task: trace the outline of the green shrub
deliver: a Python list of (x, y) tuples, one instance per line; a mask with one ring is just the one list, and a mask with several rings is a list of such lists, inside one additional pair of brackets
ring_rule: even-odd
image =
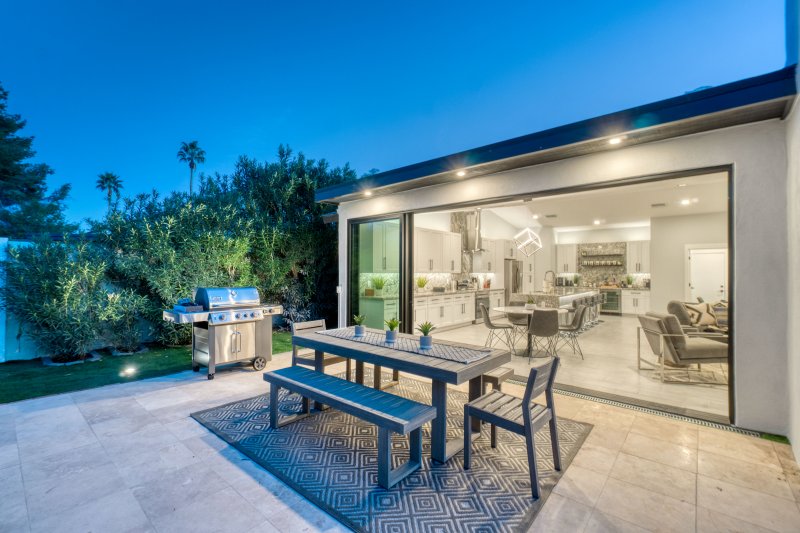
[(137, 351), (142, 341), (143, 333), (141, 321), (149, 303), (146, 298), (129, 290), (122, 291), (107, 293), (108, 302), (102, 317), (106, 325), (106, 337), (112, 346), (123, 352), (133, 352)]
[(6, 284), (1, 293), (6, 308), (19, 319), (26, 333), (40, 346), (44, 353), (59, 361), (81, 360), (97, 343), (104, 331), (102, 318), (108, 303), (107, 294), (103, 286), (106, 268), (106, 264), (97, 250), (84, 240), (71, 241), (66, 238), (64, 242), (39, 242), (30, 246), (11, 248), (9, 259), (5, 262)]

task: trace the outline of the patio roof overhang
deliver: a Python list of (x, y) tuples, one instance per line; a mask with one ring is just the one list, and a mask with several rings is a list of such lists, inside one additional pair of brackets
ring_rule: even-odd
[(315, 196), (315, 201), (334, 204), (363, 199), (368, 190), (371, 197), (384, 195), (506, 171), (618, 148), (610, 140), (616, 137), (624, 138), (624, 147), (786, 116), (796, 96), (795, 64), (778, 71), (589, 119), (376, 174), (353, 182), (320, 189)]

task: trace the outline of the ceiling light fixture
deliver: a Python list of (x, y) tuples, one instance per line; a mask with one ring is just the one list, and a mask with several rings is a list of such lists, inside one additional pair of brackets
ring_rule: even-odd
[(542, 248), (542, 242), (540, 237), (531, 229), (527, 227), (514, 236), (514, 241), (518, 250), (520, 251), (528, 257), (530, 257)]
[(601, 220), (597, 219), (596, 218), (593, 222), (594, 225), (599, 225), (601, 224)]
[(457, 172), (457, 176), (460, 177), (464, 177), (466, 175), (466, 171), (462, 170), (461, 170)]
[(610, 139), (609, 140), (609, 144), (613, 145), (617, 145), (621, 143), (623, 139), (622, 137), (614, 137)]
[(681, 205), (683, 206), (687, 206), (691, 204), (691, 200), (689, 199), (682, 199), (680, 202)]
[(679, 186), (677, 187), (682, 188), (687, 186), (687, 184), (686, 183), (682, 183), (677, 185)]
[(538, 220), (539, 219), (539, 215), (538, 214), (534, 214), (533, 216), (532, 214), (532, 218), (535, 220)]

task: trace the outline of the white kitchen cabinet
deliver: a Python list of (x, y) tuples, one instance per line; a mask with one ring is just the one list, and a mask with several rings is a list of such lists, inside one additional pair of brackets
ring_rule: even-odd
[(399, 272), (399, 249), (400, 245), (399, 234), (399, 224), (390, 222), (377, 222), (372, 225), (372, 245), (373, 243), (372, 271), (378, 273), (395, 273)]
[(573, 273), (577, 272), (577, 245), (573, 244), (562, 244), (556, 246), (556, 273)]
[(473, 263), (472, 272), (477, 273), (492, 273), (496, 272), (497, 266), (497, 250), (495, 241), (487, 239), (482, 239), (482, 247), (483, 251), (478, 253), (473, 254)]
[(424, 322), (428, 321), (428, 302), (429, 298), (425, 297), (420, 298), (415, 298), (413, 304), (413, 320), (412, 329), (416, 328), (416, 326)]
[(447, 272), (456, 274), (461, 273), (461, 258), (462, 254), (461, 245), (461, 235), (456, 233), (446, 233), (443, 235), (444, 247), (444, 266), (444, 271)]
[(626, 261), (627, 267), (627, 273), (650, 273), (650, 241), (629, 241), (627, 245)]
[(428, 272), (443, 272), (443, 250), (444, 242), (443, 233), (420, 228), (415, 230), (414, 235), (414, 242), (415, 272), (421, 273)]
[(521, 291), (525, 294), (530, 294), (535, 291), (534, 286), (534, 261), (532, 257), (523, 259), (522, 278), (522, 286)]
[(366, 316), (365, 326), (377, 329), (385, 329), (384, 321), (393, 318), (398, 318), (398, 300), (394, 299), (386, 299), (374, 297), (363, 297), (359, 299), (359, 314)]
[(497, 307), (501, 307), (505, 305), (505, 290), (490, 290), (489, 293), (490, 302), (489, 311), (490, 316), (493, 317), (501, 316), (504, 314), (493, 310)]
[(502, 240), (503, 246), (504, 259), (522, 259), (523, 254), (518, 250), (515, 243), (513, 239), (509, 240)]
[(622, 314), (627, 314), (631, 315), (638, 314), (643, 314), (650, 311), (650, 295), (648, 291), (630, 290), (623, 290), (621, 298), (621, 308)]
[(475, 293), (457, 294), (416, 296), (413, 301), (413, 328), (423, 322), (429, 321), (439, 328), (473, 321), (475, 316)]

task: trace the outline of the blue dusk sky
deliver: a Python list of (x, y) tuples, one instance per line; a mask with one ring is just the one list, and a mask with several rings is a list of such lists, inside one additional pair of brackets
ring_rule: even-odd
[(188, 169), (174, 157), (181, 141), (198, 140), (208, 156), (200, 171), (230, 173), (239, 154), (273, 160), (279, 143), (339, 166), (347, 161), (361, 174), (373, 168), (386, 170), (555, 126), (780, 69), (785, 65), (783, 0), (513, 1), (406, 2), (134, 1), (78, 1), (0, 0), (4, 28), (0, 35), (0, 81), (10, 93), (9, 108), (29, 121), (24, 134), (34, 135), (37, 158), (55, 168), (50, 184), (73, 183), (67, 216), (75, 221), (104, 214), (103, 194), (93, 187), (98, 174), (109, 170), (122, 176), (125, 194), (188, 189)]

